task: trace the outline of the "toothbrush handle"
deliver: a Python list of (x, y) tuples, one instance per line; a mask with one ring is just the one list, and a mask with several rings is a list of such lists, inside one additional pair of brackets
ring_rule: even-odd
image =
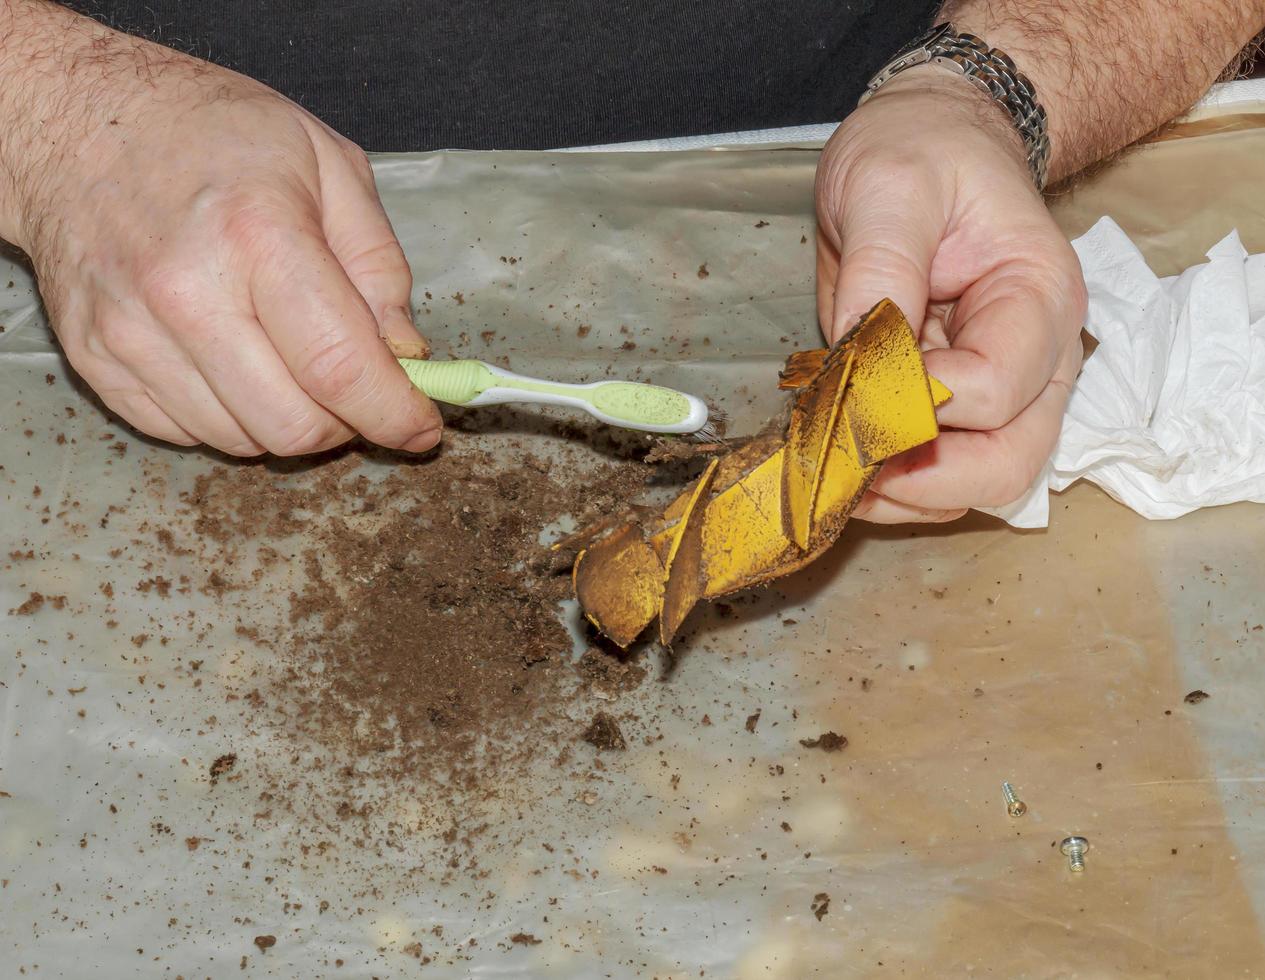
[(495, 383), (490, 366), (476, 360), (461, 360), (439, 361), (399, 358), (399, 362), (414, 385), (433, 400), (456, 405), (469, 405), (485, 390)]
[(594, 386), (549, 382), (531, 378), (473, 359), (443, 361), (398, 359), (413, 384), (434, 400), (462, 406), (484, 406), (518, 402), (537, 402), (571, 405)]

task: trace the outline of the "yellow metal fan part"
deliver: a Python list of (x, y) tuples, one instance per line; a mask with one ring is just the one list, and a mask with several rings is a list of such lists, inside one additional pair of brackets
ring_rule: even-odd
[(945, 386), (927, 375), (913, 332), (898, 307), (884, 299), (834, 349), (794, 353), (788, 360), (778, 386), (794, 392), (788, 421), (741, 447), (711, 461), (705, 473), (660, 513), (636, 514), (578, 554), (573, 569), (573, 588), (587, 618), (616, 644), (627, 647), (658, 617), (660, 641), (668, 645), (696, 602), (767, 582), (805, 566), (833, 544), (884, 461), (937, 437), (935, 409), (952, 395)]

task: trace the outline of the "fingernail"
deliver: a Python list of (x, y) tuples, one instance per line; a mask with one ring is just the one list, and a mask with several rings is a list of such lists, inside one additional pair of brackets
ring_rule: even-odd
[(443, 419), (436, 404), (417, 388), (410, 389), (417, 405), (417, 417), (420, 423), (418, 432), (402, 447), (411, 452), (424, 452), (430, 449), (441, 440), (443, 429)]
[(401, 449), (411, 453), (424, 453), (434, 448), (440, 441), (442, 434), (442, 425), (434, 428), (425, 430), (412, 438)]
[(394, 306), (384, 311), (380, 332), (395, 357), (411, 358), (429, 358), (431, 351), (430, 345), (419, 333), (407, 308), (400, 306)]
[(845, 336), (859, 324), (866, 312), (855, 313), (846, 310), (837, 311), (831, 328), (829, 340), (831, 347)]

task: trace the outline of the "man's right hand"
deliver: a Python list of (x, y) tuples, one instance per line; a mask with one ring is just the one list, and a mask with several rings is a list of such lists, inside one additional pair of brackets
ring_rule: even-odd
[(34, 264), (49, 317), (70, 362), (113, 411), (147, 434), (182, 445), (204, 443), (234, 455), (310, 453), (339, 445), (357, 432), (384, 446), (422, 452), (438, 442), (442, 423), (433, 405), (410, 384), (381, 337), (406, 345), (419, 341), (409, 312), (411, 273), (377, 195), (370, 166), (360, 149), (272, 90), (243, 76), (112, 31), (47, 3), (0, 1), (0, 120), (8, 134), (0, 137), (0, 235), (26, 250)]

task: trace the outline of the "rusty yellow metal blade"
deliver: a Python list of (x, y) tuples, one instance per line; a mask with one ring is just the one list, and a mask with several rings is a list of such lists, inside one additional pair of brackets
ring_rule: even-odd
[(808, 550), (814, 507), (823, 472), (830, 439), (837, 423), (855, 354), (850, 349), (845, 356), (827, 359), (819, 376), (798, 394), (787, 429), (781, 493), (782, 515), (786, 534), (800, 549)]
[(627, 646), (658, 616), (660, 640), (667, 645), (699, 598), (712, 598), (768, 582), (808, 564), (833, 544), (886, 459), (936, 437), (935, 408), (952, 396), (948, 389), (926, 374), (915, 336), (896, 306), (885, 300), (863, 318), (842, 344), (829, 351), (800, 352), (789, 359), (780, 386), (796, 392), (789, 416), (782, 416), (746, 445), (713, 460), (702, 477), (661, 511), (630, 510), (625, 525), (579, 554), (573, 574), (576, 594), (590, 620), (620, 646)]
[(788, 358), (784, 367), (779, 373), (779, 390), (797, 390), (806, 386), (819, 374), (830, 351), (824, 348), (811, 350), (793, 352)]
[(695, 485), (682, 517), (673, 530), (673, 539), (665, 561), (664, 588), (660, 614), (660, 638), (663, 645), (668, 645), (688, 614), (704, 593), (703, 551), (701, 546), (705, 507), (700, 502), (706, 500), (720, 461), (713, 459)]
[[(821, 370), (830, 350), (824, 348), (795, 352), (789, 356), (785, 366), (779, 374), (779, 390), (798, 390), (810, 383)], [(952, 392), (941, 382), (933, 376), (927, 375), (935, 407), (939, 407), (952, 397)], [(849, 350), (851, 345), (845, 345)]]
[(928, 377), (916, 341), (904, 316), (891, 300), (882, 300), (862, 321), (851, 341), (856, 357), (846, 409), (862, 463), (880, 462), (936, 438), (938, 430)]
[(831, 435), (824, 462), (819, 491), (814, 503), (813, 532), (809, 547), (828, 547), (838, 536), (847, 520), (878, 472), (879, 464), (863, 465), (846, 413), (842, 413)]
[(784, 452), (780, 447), (745, 476), (717, 494), (708, 502), (704, 515), (702, 548), (706, 571), (705, 596), (711, 598), (762, 582), (765, 569), (775, 566), (794, 544), (784, 534), (781, 512), (781, 492)]
[(621, 647), (629, 646), (657, 616), (661, 607), (663, 584), (663, 566), (637, 525), (629, 524), (579, 553), (573, 567), (573, 590), (587, 618), (600, 631)]

